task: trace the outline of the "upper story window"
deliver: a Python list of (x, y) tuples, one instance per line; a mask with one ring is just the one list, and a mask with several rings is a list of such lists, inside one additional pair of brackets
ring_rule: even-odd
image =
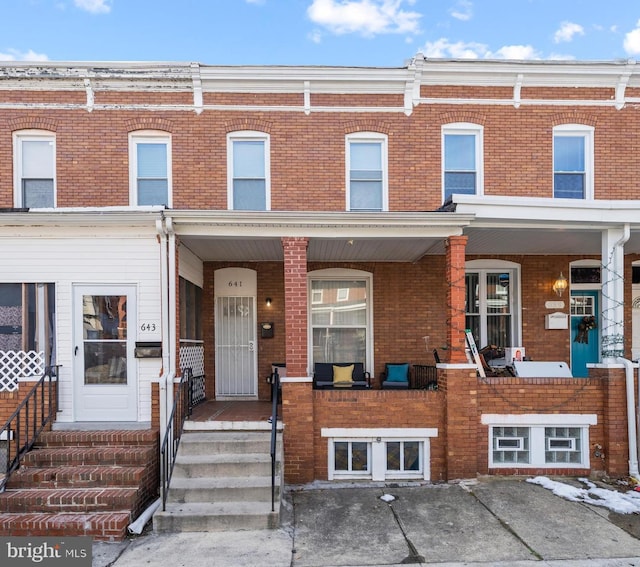
[(346, 139), (347, 173), (347, 199), (346, 208), (350, 211), (388, 211), (387, 176), (387, 135), (363, 132), (349, 135)]
[(227, 144), (228, 152), (228, 208), (234, 210), (255, 210), (259, 211), (270, 210), (270, 140), (268, 135), (261, 132), (247, 131), (245, 132), (235, 132), (228, 135)]
[(593, 127), (573, 124), (555, 126), (553, 135), (554, 198), (582, 199), (593, 199)]
[(156, 205), (171, 206), (171, 138), (166, 133), (149, 131), (130, 134), (130, 204), (135, 205)]
[(36, 208), (51, 208), (56, 206), (56, 177), (55, 173), (56, 151), (55, 135), (50, 132), (34, 130), (26, 130), (14, 134), (14, 202), (17, 207)]
[(443, 197), (443, 202), (447, 200), (454, 194), (479, 195), (483, 194), (483, 130), (481, 126), (469, 123), (456, 123), (443, 126), (442, 131)]

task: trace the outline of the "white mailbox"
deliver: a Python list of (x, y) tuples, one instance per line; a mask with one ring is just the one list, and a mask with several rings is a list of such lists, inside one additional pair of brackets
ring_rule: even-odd
[(568, 314), (560, 312), (555, 312), (546, 315), (545, 320), (545, 329), (568, 329)]

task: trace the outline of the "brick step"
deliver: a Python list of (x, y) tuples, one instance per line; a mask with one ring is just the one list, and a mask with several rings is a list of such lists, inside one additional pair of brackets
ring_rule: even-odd
[(35, 449), (26, 454), (22, 462), (22, 466), (29, 467), (38, 467), (68, 465), (142, 465), (152, 461), (155, 456), (155, 448), (151, 446), (130, 447), (113, 446), (81, 447), (67, 447)]
[(7, 485), (7, 489), (13, 489), (30, 487), (49, 488), (62, 488), (66, 487), (87, 488), (107, 486), (120, 487), (136, 487), (140, 485), (144, 478), (146, 470), (144, 466), (121, 466), (79, 465), (81, 466), (33, 467), (22, 467), (12, 474)]
[(279, 528), (279, 512), (271, 512), (271, 504), (264, 502), (226, 502), (224, 503), (168, 503), (165, 511), (159, 511), (154, 514), (153, 519), (154, 531), (158, 533), (175, 532), (191, 532), (241, 530), (274, 529)]
[(137, 488), (73, 488), (62, 489), (24, 488), (15, 490), (8, 490), (0, 494), (0, 512), (18, 513), (23, 512), (68, 512), (85, 513), (99, 511), (132, 510), (136, 507), (137, 495)]
[(37, 447), (82, 447), (115, 446), (129, 446), (154, 445), (157, 441), (158, 432), (154, 430), (107, 430), (103, 431), (49, 431), (41, 433), (37, 442)]
[(0, 513), (0, 534), (7, 536), (90, 536), (98, 541), (121, 541), (127, 536), (127, 528), (132, 520), (130, 512), (126, 511), (111, 511), (109, 512), (93, 512), (84, 514), (74, 513)]

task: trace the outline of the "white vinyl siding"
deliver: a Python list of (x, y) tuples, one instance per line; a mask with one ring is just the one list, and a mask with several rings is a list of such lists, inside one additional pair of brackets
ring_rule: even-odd
[(16, 207), (37, 208), (52, 208), (56, 206), (56, 149), (55, 136), (51, 132), (32, 130), (27, 130), (14, 133), (14, 202)]
[[(3, 245), (0, 249), (0, 262), (3, 267), (2, 282), (40, 281), (45, 273), (48, 280), (55, 283), (56, 297), (56, 360), (60, 366), (60, 402), (57, 420), (66, 422), (73, 421), (72, 395), (74, 358), (73, 311), (73, 285), (107, 285), (112, 284), (135, 285), (137, 290), (138, 323), (137, 340), (161, 341), (160, 249), (156, 239), (157, 233), (154, 225), (148, 228), (114, 227), (108, 235), (98, 235), (95, 229), (70, 228), (53, 232), (51, 229), (6, 227), (0, 229)], [(136, 359), (138, 377), (138, 420), (144, 422), (151, 421), (151, 382), (158, 379), (161, 363), (160, 359)], [(155, 332), (139, 330), (144, 323), (155, 324)]]

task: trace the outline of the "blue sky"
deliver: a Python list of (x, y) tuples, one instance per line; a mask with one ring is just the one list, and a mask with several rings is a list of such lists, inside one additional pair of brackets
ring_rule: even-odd
[(640, 0), (0, 0), (0, 13), (3, 23), (0, 33), (0, 60), (103, 61), (194, 61), (211, 65), (273, 65), (402, 66), (419, 51), (430, 57), (459, 58), (609, 60), (640, 59)]

